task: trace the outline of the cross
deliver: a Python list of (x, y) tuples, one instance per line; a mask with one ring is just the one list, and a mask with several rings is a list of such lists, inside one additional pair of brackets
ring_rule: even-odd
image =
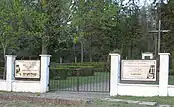
[(160, 53), (160, 43), (161, 37), (161, 33), (165, 33), (171, 31), (169, 30), (161, 30), (161, 20), (159, 20), (159, 23), (158, 30), (153, 30), (148, 32), (154, 33), (158, 33), (158, 53)]

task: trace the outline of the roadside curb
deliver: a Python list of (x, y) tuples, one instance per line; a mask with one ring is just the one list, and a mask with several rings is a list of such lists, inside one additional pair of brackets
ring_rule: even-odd
[(75, 105), (84, 104), (85, 102), (86, 101), (82, 101), (81, 99), (81, 101), (75, 100), (77, 101), (73, 100), (61, 99), (62, 98), (57, 99), (59, 98), (52, 99), (54, 98), (50, 98), (36, 97), (25, 96), (13, 95), (0, 95), (0, 99), (7, 100), (22, 100), (34, 102), (42, 102), (49, 103), (60, 104), (71, 105)]

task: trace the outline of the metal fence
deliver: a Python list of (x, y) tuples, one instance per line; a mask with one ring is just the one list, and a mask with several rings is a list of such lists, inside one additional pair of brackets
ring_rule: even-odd
[(6, 75), (5, 62), (6, 61), (2, 60), (0, 62), (0, 79), (6, 80), (4, 79), (6, 79)]
[(97, 68), (96, 68), (92, 66), (82, 66), (84, 67), (76, 66), (61, 66), (60, 68), (59, 64), (57, 67), (54, 63), (54, 67), (52, 64), (50, 67), (50, 82), (49, 84), (50, 90), (69, 91), (94, 92), (109, 92), (110, 78), (110, 72), (104, 68), (101, 67)]

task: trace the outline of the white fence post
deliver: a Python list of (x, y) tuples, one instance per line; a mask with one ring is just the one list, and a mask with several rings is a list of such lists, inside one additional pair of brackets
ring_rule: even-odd
[(61, 56), (60, 58), (60, 64), (64, 63), (63, 62), (63, 60)]
[(169, 68), (169, 55), (171, 54), (167, 53), (159, 53), (160, 57), (160, 61), (159, 72), (159, 96), (167, 96), (168, 90), (168, 82)]
[(118, 89), (118, 84), (120, 80), (120, 54), (110, 54), (111, 58), (111, 64), (110, 79), (110, 96), (115, 96), (118, 94), (118, 90), (117, 87)]
[(14, 63), (16, 56), (14, 55), (6, 55), (7, 59), (6, 60), (6, 84), (7, 82), (6, 86), (6, 90), (8, 91), (12, 91), (12, 80), (14, 80), (14, 75), (15, 65), (15, 61)]
[(49, 71), (50, 59), (51, 55), (40, 55), (41, 57), (41, 76), (40, 80), (41, 84), (41, 88), (40, 92), (43, 93), (47, 92), (48, 90), (49, 92)]

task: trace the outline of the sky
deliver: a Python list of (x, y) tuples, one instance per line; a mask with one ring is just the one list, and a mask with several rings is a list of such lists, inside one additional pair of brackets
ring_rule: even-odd
[[(154, 0), (143, 0), (139, 0), (139, 6), (140, 5), (143, 6), (145, 2), (146, 1), (147, 4), (149, 4), (153, 3)], [(128, 2), (130, 0), (125, 0), (125, 2)], [(164, 0), (165, 3), (167, 3), (167, 0)], [(157, 0), (158, 3), (160, 0)], [(138, 1), (138, 0), (135, 0), (137, 1)]]

